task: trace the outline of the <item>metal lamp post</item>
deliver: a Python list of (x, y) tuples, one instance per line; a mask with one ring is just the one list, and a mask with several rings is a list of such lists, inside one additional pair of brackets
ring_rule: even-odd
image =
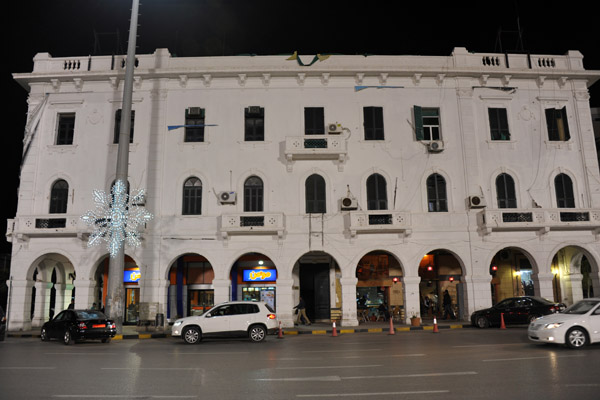
[[(115, 187), (119, 181), (123, 182), (125, 192), (128, 188), (128, 169), (132, 103), (133, 83), (133, 77), (135, 66), (135, 57), (139, 0), (132, 0), (132, 4), (124, 84), (118, 147), (116, 174)], [(125, 250), (124, 252), (124, 242), (114, 257), (110, 257), (109, 262), (108, 285), (108, 292), (105, 306), (105, 310), (108, 316), (115, 321), (118, 333), (122, 333), (122, 329), (124, 313), (124, 290), (123, 283)]]

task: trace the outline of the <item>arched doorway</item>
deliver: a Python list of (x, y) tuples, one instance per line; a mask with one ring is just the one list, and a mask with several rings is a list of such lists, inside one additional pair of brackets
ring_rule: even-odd
[(55, 253), (42, 256), (31, 266), (28, 284), (31, 288), (31, 295), (26, 299), (31, 302), (25, 306), (29, 306), (31, 322), (33, 327), (41, 326), (45, 322), (52, 318), (61, 311), (67, 308), (74, 295), (74, 288), (73, 281), (75, 277), (75, 271), (71, 262), (64, 256), (60, 254)]
[(202, 314), (214, 305), (214, 289), (213, 285), (214, 271), (209, 261), (203, 256), (196, 254), (186, 254), (177, 258), (171, 266), (169, 270), (169, 286), (167, 302), (167, 319), (177, 319), (177, 318)]
[(356, 271), (357, 284), (356, 291), (357, 309), (360, 322), (383, 319), (381, 314), (377, 310), (383, 304), (390, 314), (397, 320), (404, 320), (405, 316), (404, 303), (403, 272), (400, 264), (394, 256), (384, 251), (373, 251), (362, 257), (357, 266)]
[(584, 298), (592, 297), (596, 294), (600, 293), (598, 267), (594, 259), (581, 248), (576, 246), (568, 246), (559, 250), (552, 259), (551, 268), (554, 277), (553, 282), (554, 301), (562, 302), (568, 305), (572, 304)]
[(434, 250), (423, 257), (419, 265), (419, 275), (421, 279), (419, 286), (420, 295), (421, 315), (423, 319), (431, 319), (435, 316), (444, 319), (444, 297), (447, 290), (451, 303), (451, 307), (454, 318), (459, 319), (463, 319), (467, 317), (466, 312), (466, 306), (465, 285), (462, 281), (463, 271), (460, 261), (455, 255), (445, 250)]
[(341, 271), (336, 261), (329, 254), (319, 251), (314, 251), (305, 254), (297, 260), (293, 268), (292, 273), (294, 282), (293, 287), (298, 288), (294, 295), (294, 301), (296, 305), (301, 297), (304, 299), (306, 306), (306, 312), (309, 319), (313, 322), (329, 322), (332, 320), (340, 320), (342, 311), (342, 289), (340, 281), (341, 277)]
[[(141, 272), (139, 267), (135, 261), (129, 256), (125, 254), (123, 281), (125, 300), (123, 322), (124, 325), (134, 325), (138, 323), (139, 317), (140, 289), (139, 282), (141, 278)], [(96, 284), (94, 290), (92, 304), (84, 306), (94, 309), (104, 310), (106, 303), (106, 298), (108, 291), (109, 256), (107, 256), (99, 263), (94, 276)]]
[(495, 254), (490, 265), (492, 305), (494, 305), (507, 298), (519, 296), (533, 296), (540, 292), (536, 283), (537, 277), (530, 258), (526, 253), (519, 249), (509, 247), (501, 250)]
[(276, 310), (276, 296), (277, 270), (276, 266), (269, 257), (259, 253), (247, 253), (238, 258), (232, 267), (231, 272), (231, 300), (263, 301), (267, 304), (274, 310)]

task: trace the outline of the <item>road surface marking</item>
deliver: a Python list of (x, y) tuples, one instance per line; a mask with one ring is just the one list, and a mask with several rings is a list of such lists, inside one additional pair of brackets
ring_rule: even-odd
[(92, 355), (117, 355), (121, 353), (100, 352), (77, 352), (73, 353), (69, 352), (49, 352), (43, 354), (48, 355), (87, 355), (85, 356)]
[(339, 357), (335, 357), (333, 358), (351, 359), (357, 359), (372, 358), (376, 358), (397, 357), (421, 357), (427, 355), (426, 354), (419, 354), (410, 354), (390, 355), (382, 355), (376, 356), (378, 355), (372, 356), (351, 356)]
[(52, 395), (53, 398), (74, 398), (79, 399), (83, 398), (94, 399), (121, 399), (125, 398), (130, 399), (138, 399), (136, 398), (145, 399), (151, 398), (154, 399), (195, 399), (199, 397), (194, 395), (190, 396), (163, 395), (165, 396), (157, 395), (127, 395), (121, 394), (119, 395)]
[(315, 350), (303, 351), (306, 353), (324, 353), (349, 352), (365, 352), (380, 351), (383, 349), (351, 349), (349, 350)]
[(346, 366), (321, 366), (293, 367), (278, 367), (273, 369), (280, 370), (285, 370), (310, 369), (331, 369), (352, 368), (361, 368), (376, 367), (380, 367), (383, 365), (350, 365)]
[[(134, 368), (137, 370), (194, 370), (203, 369), (201, 368), (185, 368), (165, 367), (164, 368), (158, 367), (154, 368), (150, 367), (146, 368)], [(130, 370), (133, 368), (127, 367), (128, 368), (120, 367), (104, 367), (100, 369), (103, 370)]]
[(255, 381), (291, 382), (298, 381), (338, 381), (347, 380), (370, 379), (402, 378), (431, 377), (453, 376), (470, 375), (476, 375), (478, 372), (470, 371), (463, 372), (430, 373), (416, 374), (394, 375), (363, 376), (346, 377), (334, 376), (303, 377), (301, 378), (262, 378), (252, 379)]
[(234, 354), (232, 355), (241, 354), (248, 354), (251, 352), (174, 352), (170, 354), (181, 355), (221, 355)]
[(484, 362), (511, 361), (520, 361), (525, 360), (544, 359), (562, 358), (571, 357), (584, 357), (586, 356), (582, 354), (580, 355), (564, 355), (550, 356), (528, 357), (509, 358), (499, 359), (489, 359), (481, 360)]
[(0, 367), (0, 370), (51, 370), (56, 369), (56, 367)]
[(453, 372), (431, 373), (412, 374), (390, 375), (384, 375), (366, 376), (344, 377), (340, 379), (346, 380), (367, 379), (374, 379), (397, 378), (404, 378), (427, 377), (455, 376), (470, 375), (475, 375), (478, 373), (474, 371), (466, 371), (462, 372)]
[(415, 391), (393, 392), (364, 393), (345, 393), (323, 394), (312, 394), (296, 395), (296, 397), (304, 398), (315, 397), (344, 397), (367, 396), (388, 396), (399, 395), (422, 394), (445, 394), (451, 392), (448, 390), (437, 390), (435, 391)]
[(499, 346), (521, 345), (526, 344), (527, 343), (507, 343), (505, 344), (487, 344), (471, 345), (467, 345), (451, 346), (454, 348), (463, 348), (480, 347)]
[(567, 387), (599, 387), (600, 385), (600, 384), (596, 383), (590, 383), (588, 384), (566, 384)]

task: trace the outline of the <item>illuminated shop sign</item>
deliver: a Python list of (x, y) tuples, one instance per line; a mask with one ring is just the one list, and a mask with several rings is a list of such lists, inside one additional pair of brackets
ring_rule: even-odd
[(259, 269), (257, 270), (243, 270), (243, 282), (271, 282), (276, 281), (276, 269)]
[(134, 283), (138, 282), (141, 277), (141, 274), (139, 270), (125, 270), (124, 273), (124, 283)]

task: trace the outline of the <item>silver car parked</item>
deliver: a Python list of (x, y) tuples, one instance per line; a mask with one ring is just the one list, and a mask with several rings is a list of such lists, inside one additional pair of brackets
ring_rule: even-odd
[(529, 339), (535, 342), (566, 344), (569, 348), (581, 348), (588, 344), (600, 342), (600, 298), (587, 298), (576, 303), (559, 313), (541, 317), (531, 322), (528, 328), (528, 335)]

